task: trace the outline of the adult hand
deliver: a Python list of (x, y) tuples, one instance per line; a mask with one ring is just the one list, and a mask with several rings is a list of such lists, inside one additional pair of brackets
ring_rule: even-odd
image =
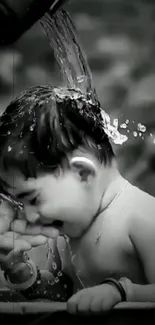
[(44, 245), (47, 241), (46, 237), (40, 235), (36, 236), (26, 235), (18, 235), (20, 234), (14, 232), (8, 231), (9, 232), (5, 232), (5, 234), (0, 235), (0, 264), (2, 269), (5, 270), (12, 270), (15, 265), (15, 267), (19, 264), (23, 264), (21, 263), (25, 262), (25, 258), (23, 254), (25, 252), (31, 250), (31, 248), (36, 247), (42, 245)]
[(2, 268), (9, 268), (13, 260), (15, 263), (15, 259), (22, 255), (24, 251), (28, 251), (33, 247), (34, 247), (45, 244), (47, 242), (47, 238), (39, 233), (30, 235), (25, 233), (20, 235), (17, 231), (10, 231), (12, 221), (14, 220), (15, 214), (15, 210), (14, 210), (12, 205), (7, 202), (8, 201), (2, 200), (0, 206), (0, 264)]
[(12, 222), (14, 218), (15, 212), (11, 204), (10, 204), (6, 201), (2, 200), (4, 201), (1, 201), (0, 208), (0, 234), (2, 234), (9, 230), (11, 222)]
[(41, 235), (49, 238), (53, 238), (53, 239), (59, 236), (59, 230), (53, 227), (48, 225), (49, 226), (39, 225), (35, 225), (31, 224), (24, 220), (16, 220), (12, 222), (11, 227), (12, 230), (22, 235), (33, 235), (31, 236)]

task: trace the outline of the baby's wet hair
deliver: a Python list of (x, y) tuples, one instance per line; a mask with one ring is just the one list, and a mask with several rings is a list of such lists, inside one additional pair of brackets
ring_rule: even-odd
[(41, 86), (33, 87), (23, 92), (14, 100), (10, 104), (2, 115), (0, 121), (0, 167), (6, 170), (11, 167), (17, 168), (24, 174), (26, 178), (31, 177), (36, 177), (37, 169), (48, 169), (54, 172), (61, 165), (64, 158), (67, 158), (67, 154), (78, 148), (79, 146), (83, 146), (95, 154), (99, 160), (105, 164), (109, 164), (114, 156), (112, 147), (108, 138), (104, 131), (101, 114), (101, 109), (98, 103), (95, 105), (78, 90), (63, 88), (53, 88), (49, 85), (45, 86)]

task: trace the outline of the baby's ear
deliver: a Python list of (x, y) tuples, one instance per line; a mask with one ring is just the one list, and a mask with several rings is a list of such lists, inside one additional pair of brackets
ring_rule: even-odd
[(76, 170), (80, 176), (81, 177), (81, 181), (85, 182), (86, 181), (91, 177), (94, 178), (96, 174), (96, 167), (93, 161), (87, 158), (83, 157), (75, 157), (70, 160), (70, 168)]

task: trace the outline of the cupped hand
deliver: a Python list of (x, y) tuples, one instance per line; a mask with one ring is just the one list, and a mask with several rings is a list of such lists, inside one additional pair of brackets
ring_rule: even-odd
[(27, 235), (19, 235), (18, 233), (9, 231), (4, 234), (0, 235), (0, 265), (3, 270), (13, 269), (13, 265), (24, 262), (23, 253), (28, 251), (32, 249), (31, 248), (43, 245), (47, 242), (47, 238), (43, 236), (39, 235), (35, 236)]
[(24, 220), (16, 220), (12, 222), (11, 226), (11, 230), (12, 230), (22, 235), (33, 235), (31, 236), (37, 235), (41, 235), (49, 238), (53, 238), (53, 239), (59, 236), (59, 230), (53, 227), (48, 225), (49, 226), (39, 225), (35, 225), (31, 224)]

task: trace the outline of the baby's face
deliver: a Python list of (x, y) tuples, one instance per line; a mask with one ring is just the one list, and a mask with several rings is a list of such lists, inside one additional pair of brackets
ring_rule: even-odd
[(26, 180), (20, 172), (12, 169), (12, 170), (5, 172), (0, 171), (0, 176), (3, 181), (7, 183), (4, 188), (11, 197), (16, 200), (23, 203), (25, 207), (25, 218), (31, 223), (38, 223), (46, 225), (52, 225), (60, 229), (61, 232), (73, 238), (81, 236), (84, 231), (88, 228), (95, 214), (98, 207), (96, 205), (94, 195), (94, 189), (90, 187), (87, 183), (81, 181), (78, 174), (71, 172), (73, 171), (60, 172), (60, 175), (56, 177), (51, 173), (43, 173), (37, 176), (37, 178), (30, 178)]

